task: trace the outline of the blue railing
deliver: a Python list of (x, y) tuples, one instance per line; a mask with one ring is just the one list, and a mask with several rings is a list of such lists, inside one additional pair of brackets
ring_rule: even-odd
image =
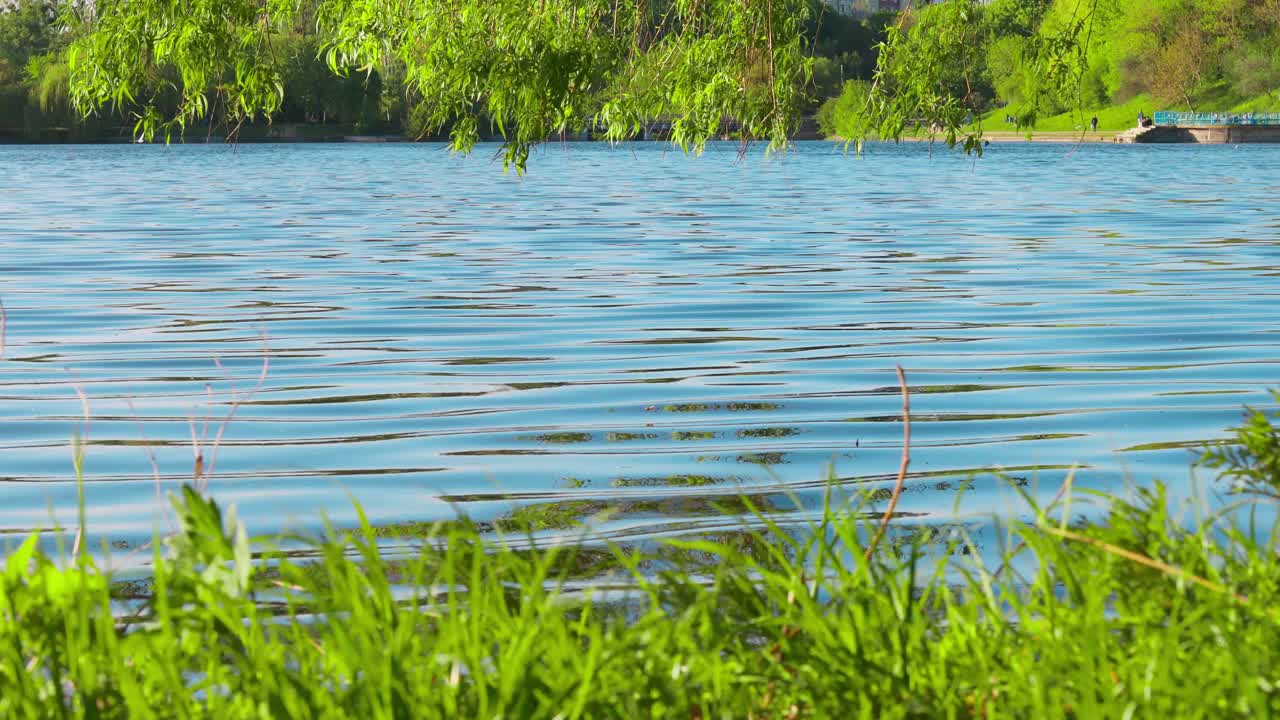
[(1280, 125), (1280, 113), (1203, 113), (1159, 111), (1154, 114), (1154, 121), (1156, 125), (1177, 126), (1272, 125)]

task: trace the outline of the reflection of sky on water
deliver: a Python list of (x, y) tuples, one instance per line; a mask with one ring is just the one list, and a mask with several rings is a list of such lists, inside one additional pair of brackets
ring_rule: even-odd
[[(679, 532), (725, 524), (712, 504), (747, 490), (777, 499), (792, 492), (808, 512), (820, 500), (829, 468), (843, 489), (868, 489), (877, 503), (896, 473), (902, 437), (894, 364), (908, 371), (916, 430), (903, 521), (937, 525), (956, 519), (956, 487), (972, 477), (959, 511), (964, 518), (1013, 511), (1015, 494), (989, 472), (1002, 467), (1048, 499), (1074, 465), (1080, 487), (1112, 489), (1158, 475), (1184, 488), (1190, 451), (1238, 420), (1242, 403), (1265, 404), (1280, 359), (1275, 278), (1280, 238), (1271, 208), (1280, 149), (1102, 147), (1000, 146), (978, 162), (922, 147), (874, 147), (861, 160), (808, 143), (783, 160), (737, 159), (736, 147), (714, 147), (697, 161), (648, 145), (614, 149), (592, 144), (544, 151), (525, 178), (503, 176), (482, 151), (462, 161), (434, 146), (0, 147), (9, 187), (0, 197), (0, 290), (9, 314), (9, 347), (0, 368), (0, 533), (48, 524), (52, 507), (65, 525), (75, 522), (70, 443), (81, 413), (76, 385), (90, 402), (86, 488), (93, 532), (136, 542), (150, 536), (159, 521), (149, 446), (166, 489), (191, 477), (193, 436), (211, 444), (235, 398), (241, 402), (221, 441), (211, 487), (260, 533), (290, 524), (351, 523), (354, 496), (375, 523), (388, 525), (447, 517), (460, 510), (490, 522), (530, 508), (561, 521), (576, 509), (613, 508), (603, 531), (621, 537)], [(251, 396), (262, 362), (264, 333), (271, 357), (267, 380)]]

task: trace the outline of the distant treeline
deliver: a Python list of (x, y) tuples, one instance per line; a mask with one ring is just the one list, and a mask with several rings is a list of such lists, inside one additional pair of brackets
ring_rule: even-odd
[[(126, 102), (108, 113), (84, 119), (72, 105), (68, 91), (68, 48), (76, 31), (59, 19), (68, 6), (64, 0), (18, 0), (7, 5), (0, 0), (0, 141), (94, 141), (115, 138), (130, 139), (139, 105)], [(270, 51), (288, 59), (284, 79), (284, 105), (271, 119), (273, 124), (294, 123), (304, 126), (301, 134), (402, 134), (421, 137), (427, 119), (416, 114), (417, 100), (407, 88), (402, 71), (394, 66), (363, 72), (353, 69), (343, 75), (334, 73), (322, 57), (322, 48), (299, 27), (297, 32), (275, 37)], [(814, 38), (814, 70), (810, 91), (812, 113), (825, 99), (839, 94), (843, 81), (870, 78), (876, 63), (876, 47), (895, 15), (887, 12), (859, 20), (835, 13), (818, 0), (812, 0), (808, 37)], [(149, 82), (163, 112), (172, 109), (180, 99), (162, 75)], [(218, 107), (212, 106), (210, 126), (186, 129), (188, 136), (224, 135), (230, 130), (219, 122)], [(264, 132), (264, 122), (242, 130), (247, 137)]]
[[(995, 0), (977, 7), (982, 27), (976, 47), (955, 60), (954, 75), (941, 90), (966, 95), (983, 111), (1005, 109), (1028, 122), (1078, 108), (1093, 109), (1119, 105), (1136, 98), (1150, 99), (1152, 109), (1239, 111), (1280, 109), (1280, 0)], [(59, 22), (67, 0), (18, 0), (0, 4), (0, 139), (89, 141), (130, 136), (135, 118), (127, 100), (111, 112), (85, 119), (70, 105), (67, 49), (76, 31)], [(273, 123), (297, 123), (324, 132), (422, 135), (426, 122), (398, 67), (335, 74), (322, 58), (322, 48), (301, 29), (275, 37), (270, 51), (288, 59), (284, 80), (284, 105), (271, 119)], [(818, 0), (813, 0), (808, 33), (814, 40), (814, 67), (809, 93), (824, 132), (853, 137), (877, 63), (877, 48), (889, 26), (900, 23), (911, 42), (919, 42), (924, 53), (931, 36), (945, 31), (939, 5), (857, 19), (835, 13)], [(1072, 82), (1061, 83), (1062, 71), (1037, 65), (1045, 47), (1082, 19), (1089, 23), (1083, 48), (1064, 55)], [(149, 83), (161, 105), (178, 103), (177, 94), (161, 75)], [(209, 127), (187, 129), (188, 134), (226, 134), (214, 106)], [(263, 132), (261, 123), (247, 132)]]
[[(1025, 125), (1034, 125), (1036, 120), (1077, 109), (1093, 112), (1140, 98), (1151, 103), (1149, 110), (1162, 109), (1208, 111), (1262, 111), (1280, 108), (1280, 0), (1054, 0), (995, 0), (975, 8), (982, 18), (978, 46), (957, 59), (949, 91), (968, 95), (980, 110), (997, 111), (1002, 108)], [(819, 122), (828, 134), (854, 137), (869, 86), (853, 81), (820, 112)], [(910, 40), (926, 44), (930, 35), (945, 31), (936, 20), (943, 8), (932, 6), (911, 11), (902, 19)], [(1083, 45), (1060, 56), (1067, 69), (1041, 67), (1045, 47), (1068, 34), (1073, 23), (1083, 23)]]
[[(82, 118), (69, 99), (67, 50), (74, 33), (58, 21), (65, 4), (59, 0), (20, 0), (8, 10), (0, 10), (0, 137), (30, 141), (53, 140), (90, 141), (121, 135), (128, 139), (135, 119), (131, 114), (135, 108), (128, 102), (101, 117)], [(276, 38), (272, 51), (288, 58), (284, 106), (272, 120), (276, 122), (336, 124), (353, 133), (398, 132), (412, 124), (412, 104), (395, 72), (333, 74), (322, 59), (314, 41), (300, 34)], [(157, 76), (152, 84), (163, 107), (166, 96), (166, 78)], [(224, 133), (225, 127), (189, 128), (189, 134)], [(175, 105), (179, 97), (169, 89), (168, 105)]]

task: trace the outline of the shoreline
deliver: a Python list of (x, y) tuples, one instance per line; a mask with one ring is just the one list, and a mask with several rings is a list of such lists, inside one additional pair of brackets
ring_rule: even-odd
[(992, 142), (1007, 143), (1011, 142), (1084, 143), (1111, 143), (1120, 132), (1103, 130), (1095, 132), (1067, 131), (1050, 131), (1026, 133), (1015, 131), (996, 131), (983, 133), (983, 139)]
[[(1049, 131), (1028, 133), (1015, 131), (991, 131), (983, 133), (982, 140), (987, 143), (1055, 143), (1062, 144), (1113, 143), (1116, 136), (1121, 134), (1117, 131), (1080, 132), (1076, 131)], [(901, 142), (942, 142), (942, 136), (903, 136)]]

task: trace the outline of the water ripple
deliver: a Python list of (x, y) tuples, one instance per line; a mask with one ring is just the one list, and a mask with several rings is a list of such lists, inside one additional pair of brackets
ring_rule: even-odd
[[(815, 142), (782, 159), (738, 158), (737, 147), (717, 146), (696, 161), (645, 144), (619, 150), (590, 144), (543, 152), (526, 177), (503, 176), (483, 152), (456, 159), (437, 146), (0, 147), (0, 281), (10, 332), (0, 371), (0, 535), (74, 520), (73, 436), (87, 442), (86, 491), (94, 538), (136, 544), (163, 526), (156, 493), (191, 478), (196, 445), (219, 445), (210, 489), (238, 506), (254, 532), (353, 521), (352, 495), (388, 534), (461, 511), (488, 523), (516, 517), (554, 535), (593, 517), (603, 537), (636, 538), (726, 527), (721, 512), (743, 494), (798, 521), (810, 516), (829, 478), (882, 503), (899, 463), (901, 419), (894, 364), (908, 371), (917, 431), (902, 521), (943, 523), (1012, 507), (1011, 481), (1050, 496), (1073, 467), (1081, 486), (1116, 489), (1130, 476), (1186, 482), (1189, 453), (1238, 420), (1241, 404), (1265, 404), (1280, 363), (1280, 232), (1266, 179), (1280, 168), (1280, 148), (1107, 147), (1001, 146), (977, 163), (921, 147), (875, 147), (859, 160)], [(85, 427), (77, 390), (85, 392), (92, 417)], [(256, 391), (266, 339), (269, 373)]]

